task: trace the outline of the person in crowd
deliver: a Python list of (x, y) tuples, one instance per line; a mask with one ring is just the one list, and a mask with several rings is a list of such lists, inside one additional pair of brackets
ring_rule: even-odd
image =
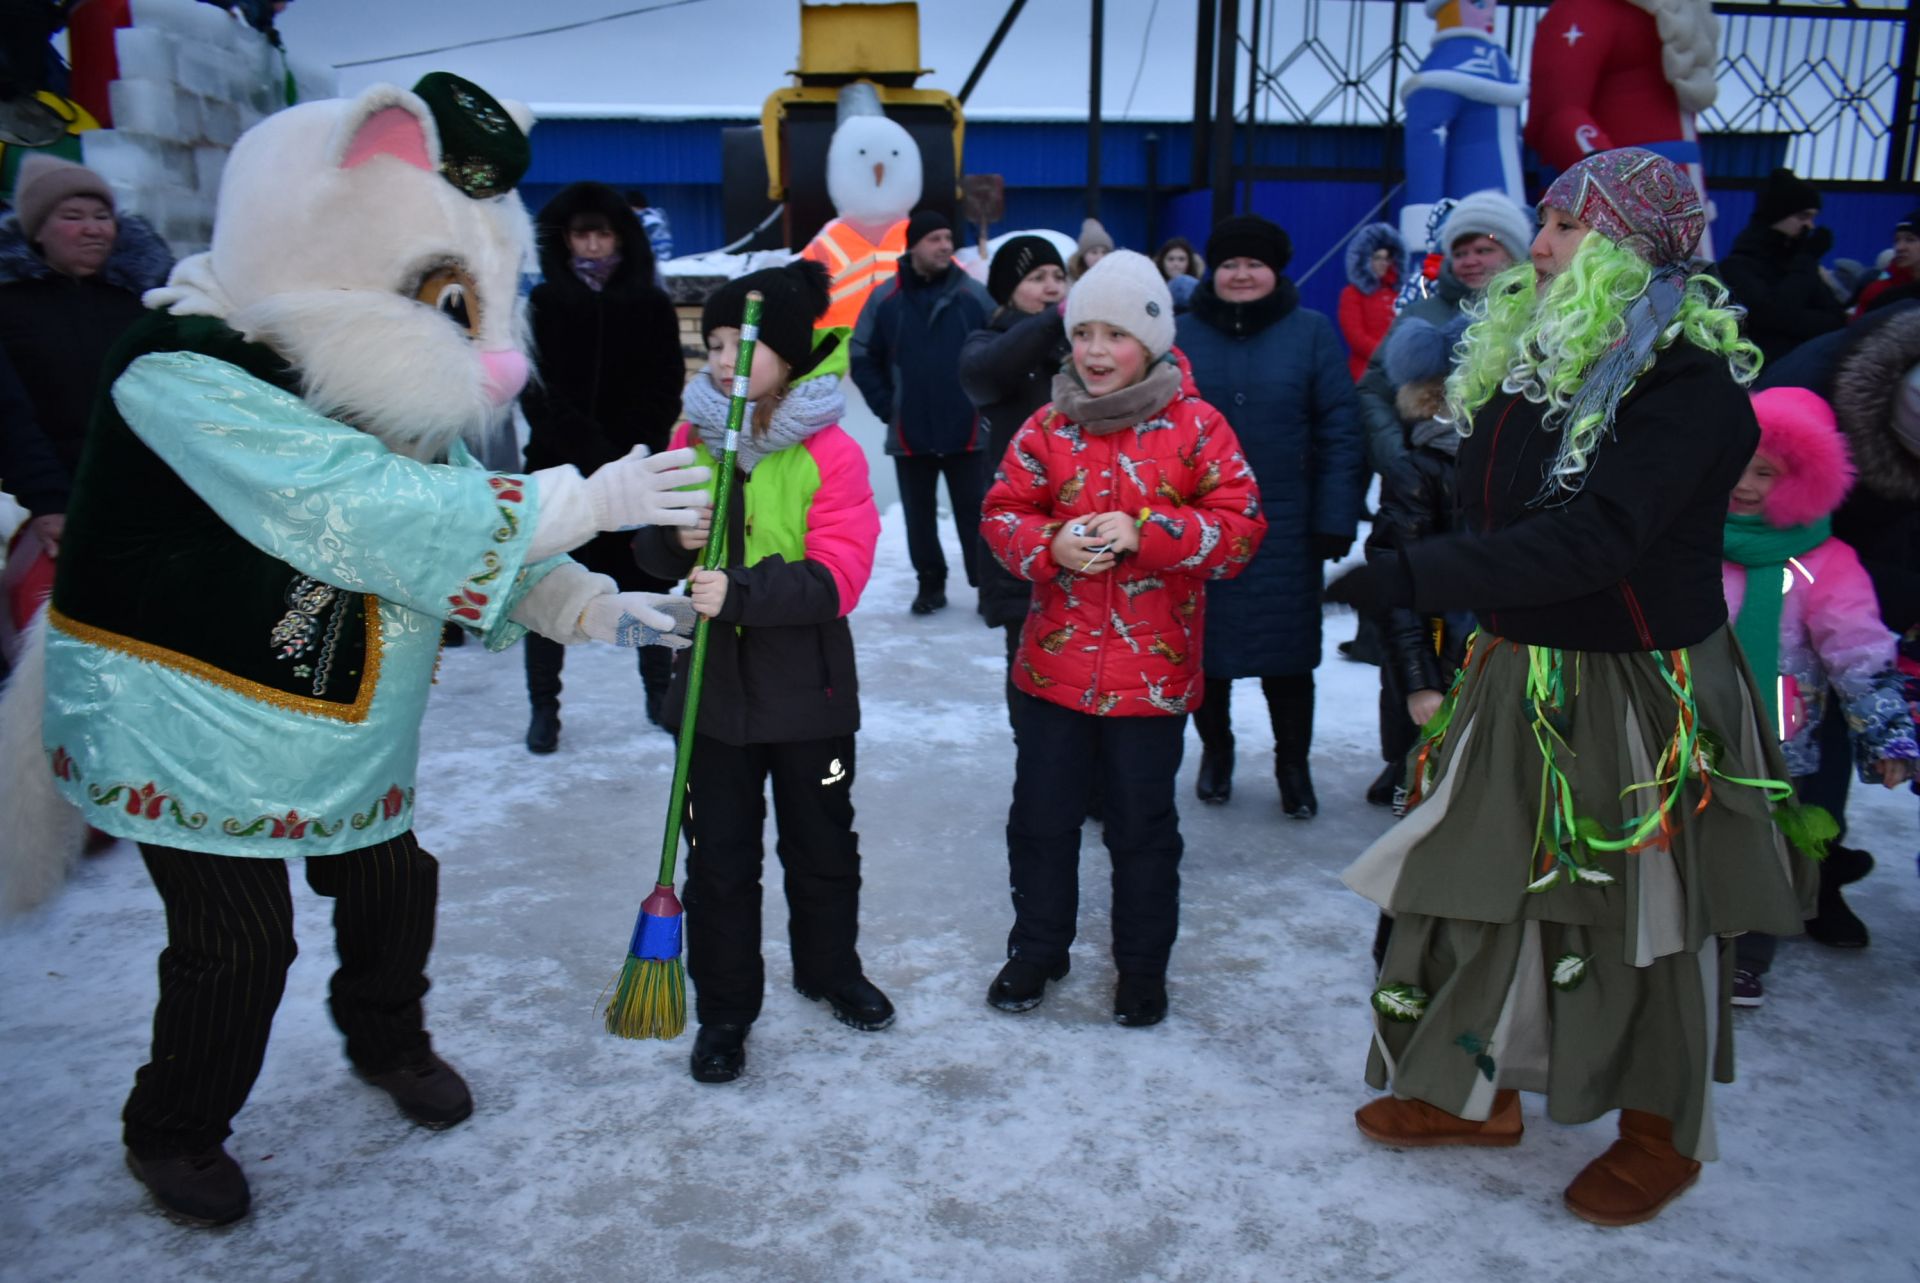
[(1201, 636), (1210, 592), (1251, 563), (1265, 530), (1256, 482), (1228, 421), (1201, 398), (1175, 353), (1171, 294), (1150, 258), (1116, 250), (1080, 279), (1066, 298), (1072, 364), (1055, 378), (1051, 405), (1036, 412), (1016, 433), (986, 504), (982, 529), (996, 559), (1035, 588), (1015, 665), (1016, 769), (1007, 833), (1014, 919), (1004, 964), (989, 987), (987, 1002), (1004, 1012), (1028, 1011), (1042, 1000), (1046, 984), (1068, 974), (1077, 918), (1081, 829), (1097, 770), (1104, 785), (1104, 837), (1113, 865), (1114, 1020), (1128, 1028), (1156, 1025), (1167, 1013), (1166, 971), (1178, 927), (1180, 837), (1174, 782), (1182, 754), (1185, 714), (1204, 699)]
[[(1395, 327), (1382, 359), (1398, 391), (1396, 401), (1408, 435), (1408, 448), (1382, 478), (1377, 514), (1367, 541), (1369, 556), (1454, 529), (1456, 458), (1461, 440), (1458, 428), (1446, 415), (1445, 382), (1453, 367), (1453, 352), (1466, 328), (1467, 316), (1457, 314), (1443, 330), (1416, 316)], [(1418, 612), (1404, 606), (1387, 610), (1381, 622), (1381, 740), (1385, 766), (1369, 791), (1369, 802), (1384, 791), (1386, 804), (1404, 804), (1406, 760), (1422, 727), (1433, 717), (1458, 668), (1474, 623), (1470, 611)]]
[[(648, 573), (667, 579), (689, 578), (695, 611), (722, 626), (710, 630), (686, 802), (688, 971), (696, 992), (697, 1034), (691, 1054), (691, 1076), (704, 1084), (734, 1081), (746, 1067), (745, 1042), (764, 1001), (761, 943), (764, 798), (770, 777), (788, 905), (793, 985), (805, 998), (825, 1001), (842, 1023), (865, 1032), (886, 1029), (896, 1014), (886, 995), (866, 978), (856, 947), (861, 863), (851, 798), (860, 710), (850, 615), (870, 576), (880, 525), (862, 449), (837, 425), (846, 406), (837, 375), (845, 367), (839, 332), (813, 330), (830, 303), (828, 273), (817, 263), (801, 261), (735, 278), (708, 298), (701, 319), (710, 362), (685, 390), (686, 421), (675, 432), (674, 445), (693, 443), (702, 463), (722, 458), (747, 293), (758, 289), (765, 301), (750, 372), (748, 430), (741, 431), (728, 522), (724, 569), (693, 568), (712, 533), (710, 523), (684, 532), (644, 528), (634, 540), (634, 555)], [(676, 726), (684, 711), (689, 664), (679, 664), (665, 713)]]
[(1283, 274), (1292, 252), (1287, 232), (1263, 217), (1248, 215), (1226, 219), (1212, 231), (1205, 251), (1213, 269), (1194, 295), (1192, 310), (1177, 322), (1178, 346), (1188, 360), (1200, 395), (1227, 415), (1257, 476), (1270, 529), (1257, 557), (1243, 574), (1209, 590), (1210, 625), (1205, 634), (1206, 698), (1194, 712), (1203, 750), (1197, 785), (1201, 800), (1218, 803), (1230, 798), (1236, 748), (1229, 715), (1232, 680), (1259, 677), (1273, 729), (1275, 773), (1285, 814), (1307, 820), (1318, 811), (1309, 765), (1314, 705), (1314, 670), (1320, 662), (1322, 562), (1345, 556), (1355, 536), (1366, 483), (1365, 451), (1355, 422), (1354, 392), (1333, 327), (1323, 315), (1301, 307), (1294, 283)]
[(1340, 330), (1348, 345), (1348, 369), (1356, 384), (1364, 376), (1370, 360), (1396, 318), (1395, 302), (1400, 279), (1399, 264), (1406, 254), (1399, 232), (1389, 223), (1372, 223), (1361, 228), (1348, 242), (1345, 259), (1348, 282), (1339, 295), (1338, 316)]
[[(1472, 194), (1456, 203), (1440, 227), (1439, 242), (1446, 254), (1432, 292), (1405, 304), (1400, 319), (1417, 318), (1442, 329), (1466, 306), (1479, 299), (1488, 282), (1499, 272), (1527, 259), (1533, 235), (1533, 219), (1502, 192), (1490, 191)], [(1377, 352), (1357, 388), (1358, 403), (1367, 441), (1369, 466), (1384, 477), (1391, 462), (1405, 452), (1405, 430), (1396, 405), (1397, 389), (1388, 378)]]
[(1832, 231), (1816, 226), (1822, 202), (1818, 189), (1786, 168), (1775, 168), (1757, 197), (1753, 215), (1716, 269), (1737, 303), (1746, 309), (1746, 333), (1768, 362), (1776, 361), (1807, 340), (1843, 327), (1847, 310), (1823, 277), (1819, 260), (1832, 246)]
[(624, 194), (624, 199), (640, 224), (651, 250), (657, 277), (659, 265), (674, 257), (674, 244), (669, 217), (664, 209), (651, 203), (646, 192), (640, 189), (628, 189)]
[(1154, 260), (1168, 284), (1170, 293), (1174, 300), (1176, 316), (1188, 310), (1192, 294), (1205, 274), (1206, 266), (1204, 258), (1186, 237), (1175, 236), (1165, 241), (1155, 255)]
[(14, 490), (31, 517), (14, 537), (14, 552), (28, 561), (13, 577), (12, 626), (21, 628), (50, 591), (71, 488), (109, 351), (146, 311), (140, 296), (165, 282), (173, 258), (157, 233), (139, 216), (118, 214), (111, 186), (91, 169), (41, 153), (30, 153), (20, 164), (13, 212), (0, 219), (0, 345), (23, 389), (31, 422), (16, 420), (9, 428), (17, 447), (39, 461), (30, 491)]
[[(1780, 361), (1763, 368), (1756, 389), (1802, 387), (1830, 402), (1859, 469), (1858, 480), (1832, 518), (1833, 534), (1854, 550), (1872, 582), (1883, 622), (1911, 649), (1920, 635), (1920, 391), (1905, 390), (1920, 383), (1920, 300), (1895, 300), (1875, 309), (1845, 328), (1802, 344)], [(1831, 812), (1840, 830), (1820, 868), (1823, 884), (1846, 885), (1868, 876), (1875, 864), (1870, 852), (1844, 844), (1848, 829), (1846, 810), (1854, 769), (1846, 718), (1829, 693), (1829, 705), (1816, 730), (1821, 757), (1813, 773), (1795, 781), (1802, 798)], [(1812, 938), (1825, 942), (1826, 921), (1818, 915), (1807, 927)], [(1858, 937), (1843, 921), (1839, 940)]]
[[(1068, 293), (1064, 265), (1052, 242), (1041, 236), (1017, 236), (1000, 245), (990, 264), (987, 288), (998, 308), (985, 326), (968, 337), (960, 353), (959, 374), (962, 387), (978, 411), (987, 435), (987, 461), (999, 467), (1016, 430), (1051, 398), (1053, 381), (1070, 355), (1061, 305)], [(1014, 705), (1013, 666), (1031, 598), (1031, 586), (999, 564), (987, 550), (979, 561), (980, 612), (987, 626), (1004, 630), (1008, 663), (1007, 696), (1010, 722)]]
[[(1830, 406), (1812, 391), (1779, 387), (1752, 397), (1762, 439), (1730, 497), (1722, 578), (1735, 631), (1758, 682), (1761, 703), (1781, 736), (1786, 763), (1797, 784), (1817, 771), (1822, 754), (1818, 727), (1827, 713), (1829, 689), (1852, 737), (1860, 778), (1894, 787), (1910, 778), (1919, 752), (1896, 664), (1896, 638), (1881, 621), (1871, 581), (1851, 548), (1831, 534), (1831, 515), (1854, 483), (1854, 467)], [(1829, 944), (1858, 947), (1868, 944), (1868, 931), (1841, 898), (1840, 881), (1822, 868), (1816, 915), (1806, 924), (1809, 934)], [(1732, 999), (1736, 1006), (1760, 1006), (1776, 946), (1775, 937), (1755, 930), (1738, 937)]]
[[(678, 416), (684, 373), (677, 316), (666, 296), (656, 287), (652, 250), (625, 197), (603, 183), (579, 182), (562, 189), (542, 209), (535, 225), (544, 280), (532, 290), (529, 307), (537, 371), (520, 400), (529, 428), (524, 464), (529, 471), (571, 463), (586, 475), (643, 445), (655, 453), (662, 450)], [(559, 745), (564, 645), (532, 633), (524, 645), (531, 715), (525, 743), (533, 754), (553, 753)], [(591, 570), (611, 576), (623, 591), (664, 592), (671, 584), (641, 572), (629, 551), (630, 536), (616, 531), (599, 535), (573, 554)], [(662, 647), (640, 647), (638, 663), (649, 719), (657, 723), (671, 673), (671, 655)]]
[(1861, 290), (1852, 315), (1855, 320), (1869, 311), (1899, 300), (1920, 298), (1920, 207), (1903, 216), (1894, 229), (1891, 256), (1884, 275), (1867, 283)]
[(968, 584), (977, 587), (977, 527), (987, 470), (978, 415), (959, 382), (959, 353), (968, 336), (983, 325), (994, 306), (983, 285), (953, 265), (954, 241), (949, 221), (936, 211), (921, 210), (909, 219), (906, 250), (895, 276), (875, 289), (863, 307), (852, 339), (851, 374), (873, 413), (889, 426), (885, 449), (893, 458), (906, 522), (909, 554), (919, 584), (911, 611), (922, 616), (945, 608), (948, 565), (942, 551), (938, 517), (938, 489), (944, 477)]
[(1115, 248), (1115, 242), (1099, 220), (1089, 217), (1084, 219), (1075, 251), (1067, 261), (1067, 274), (1070, 282), (1076, 282), (1104, 256)]
[(1580, 1173), (1563, 1196), (1572, 1213), (1602, 1226), (1644, 1222), (1692, 1184), (1716, 1148), (1709, 1087), (1732, 1076), (1731, 935), (1799, 930), (1814, 863), (1787, 850), (1773, 808), (1791, 786), (1718, 592), (1725, 502), (1760, 437), (1743, 384), (1760, 364), (1718, 282), (1687, 272), (1707, 220), (1700, 196), (1678, 166), (1652, 152), (1629, 147), (1595, 154), (1563, 172), (1545, 194), (1531, 260), (1491, 282), (1448, 386), (1450, 415), (1463, 425), (1457, 531), (1408, 544), (1369, 564), (1373, 600), (1426, 612), (1472, 608), (1481, 625), (1455, 685), (1429, 725), (1410, 774), (1416, 809), (1358, 858), (1344, 880), (1395, 918), (1379, 982), (1368, 1082), (1393, 1089), (1355, 1114), (1362, 1134), (1391, 1146), (1515, 1145), (1523, 1133), (1517, 1090), (1545, 1091), (1552, 1119), (1579, 1124), (1619, 1109), (1619, 1140)]

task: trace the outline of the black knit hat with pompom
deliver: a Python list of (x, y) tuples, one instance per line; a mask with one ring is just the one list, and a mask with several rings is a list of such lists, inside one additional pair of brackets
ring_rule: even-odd
[(797, 381), (834, 347), (831, 343), (814, 348), (814, 324), (826, 311), (830, 302), (830, 279), (824, 267), (810, 260), (798, 260), (783, 266), (760, 270), (728, 281), (706, 299), (701, 322), (703, 339), (719, 327), (742, 327), (747, 294), (757, 289), (764, 297), (758, 340), (778, 354), (791, 368), (791, 377)]

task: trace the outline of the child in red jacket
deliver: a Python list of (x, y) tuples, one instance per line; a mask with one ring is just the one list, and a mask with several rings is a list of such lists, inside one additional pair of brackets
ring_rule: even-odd
[(1077, 916), (1079, 835), (1096, 769), (1105, 785), (1105, 843), (1113, 860), (1112, 944), (1119, 975), (1113, 1018), (1127, 1027), (1157, 1024), (1166, 1013), (1165, 971), (1177, 928), (1178, 866), (1182, 851), (1174, 794), (1187, 714), (1202, 697), (1201, 649), (1206, 580), (1234, 576), (1250, 561), (1266, 529), (1253, 476), (1225, 418), (1198, 397), (1173, 343), (1173, 300), (1150, 258), (1115, 250), (1086, 274), (1068, 296), (1066, 316), (1073, 363), (1055, 378), (1052, 403), (1038, 410), (1014, 436), (985, 502), (981, 530), (996, 559), (1035, 588), (1013, 673), (1017, 761), (1007, 840), (1015, 917), (1006, 962), (989, 989), (988, 1003), (1005, 1011), (1026, 1011), (1041, 1002), (1046, 982), (1066, 976)]

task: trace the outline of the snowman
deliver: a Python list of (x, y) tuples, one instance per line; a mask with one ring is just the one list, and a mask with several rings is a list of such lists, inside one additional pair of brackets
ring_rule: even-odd
[(895, 274), (897, 261), (906, 250), (906, 224), (923, 188), (922, 162), (917, 146), (905, 128), (883, 115), (874, 85), (861, 81), (841, 88), (836, 125), (827, 154), (827, 189), (838, 216), (827, 223), (800, 254), (825, 266), (831, 279), (831, 305), (816, 328), (853, 327), (872, 288)]

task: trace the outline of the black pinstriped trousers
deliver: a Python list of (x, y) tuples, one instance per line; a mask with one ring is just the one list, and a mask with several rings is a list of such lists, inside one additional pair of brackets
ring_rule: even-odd
[[(150, 1062), (139, 1069), (123, 1114), (125, 1144), (144, 1158), (194, 1153), (225, 1140), (258, 1075), (288, 968), (297, 954), (286, 860), (221, 856), (142, 843), (141, 852), (165, 905), (169, 941), (159, 958), (159, 989)], [(439, 866), (409, 832), (374, 847), (305, 860), (307, 882), (316, 893), (333, 899), (339, 965), (330, 982), (330, 1014), (346, 1037), (348, 1059), (364, 1072), (379, 1073), (428, 1048), (421, 1003), (429, 984), (424, 970), (433, 937)]]

